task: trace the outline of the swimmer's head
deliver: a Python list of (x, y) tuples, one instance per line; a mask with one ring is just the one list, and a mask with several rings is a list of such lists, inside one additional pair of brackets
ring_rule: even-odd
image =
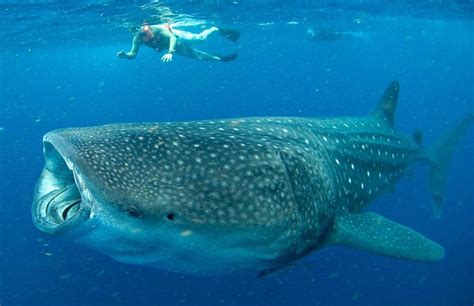
[(151, 40), (155, 38), (155, 35), (149, 25), (145, 24), (146, 25), (141, 26), (138, 31), (137, 34), (146, 42)]

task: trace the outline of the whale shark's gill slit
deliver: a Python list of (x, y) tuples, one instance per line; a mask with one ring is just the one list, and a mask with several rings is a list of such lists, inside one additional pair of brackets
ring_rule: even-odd
[(54, 190), (56, 191), (51, 192), (52, 195), (49, 194), (45, 196), (49, 198), (46, 205), (45, 206), (45, 213), (46, 211), (47, 213), (50, 208), (50, 206), (54, 206), (54, 201), (55, 201), (57, 197), (61, 196), (64, 192), (68, 190), (68, 188), (63, 188), (65, 189)]
[(143, 216), (138, 209), (134, 206), (131, 206), (126, 209), (127, 214), (133, 217), (137, 218), (141, 218)]
[(72, 204), (68, 206), (63, 210), (62, 215), (63, 220), (67, 220), (69, 215), (74, 215), (74, 213), (78, 211), (79, 207), (80, 200), (76, 201)]

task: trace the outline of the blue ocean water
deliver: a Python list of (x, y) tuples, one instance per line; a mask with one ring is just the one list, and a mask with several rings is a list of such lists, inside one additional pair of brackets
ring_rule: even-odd
[[(434, 219), (430, 205), (426, 168), (418, 167), (401, 180), (394, 191), (373, 203), (369, 209), (413, 228), (443, 245), (446, 251), (444, 261), (433, 263), (408, 262), (341, 247), (328, 247), (310, 255), (292, 269), (264, 278), (255, 275), (214, 277), (189, 276), (119, 263), (86, 248), (42, 233), (33, 226), (30, 210), (34, 185), (43, 166), (42, 134), (56, 128), (96, 125), (117, 122), (177, 121), (252, 116), (299, 116), (308, 117), (353, 115), (362, 116), (370, 112), (386, 85), (392, 80), (399, 80), (401, 85), (400, 99), (395, 121), (397, 130), (407, 133), (423, 129), (425, 146), (430, 147), (445, 130), (474, 109), (474, 2), (467, 1), (164, 1), (149, 3), (138, 1), (90, 1), (86, 2), (10, 1), (0, 0), (0, 44), (0, 305), (424, 305), (472, 305), (474, 301), (474, 175), (474, 132), (472, 127), (457, 152), (450, 171), (446, 205), (441, 220)], [(240, 30), (241, 38), (237, 46), (217, 36), (203, 44), (203, 49), (225, 52), (239, 51), (238, 60), (230, 63), (199, 62), (176, 56), (172, 63), (161, 63), (159, 54), (144, 47), (133, 61), (117, 60), (116, 51), (129, 49), (132, 38), (126, 27), (144, 22), (174, 22), (194, 31), (216, 24)], [(307, 28), (358, 33), (336, 41), (311, 41), (307, 39)]]

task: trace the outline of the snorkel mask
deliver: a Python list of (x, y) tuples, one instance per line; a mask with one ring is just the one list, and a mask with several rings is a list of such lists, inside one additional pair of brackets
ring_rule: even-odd
[(144, 37), (143, 37), (145, 41), (149, 41), (153, 39), (155, 37), (153, 31), (152, 31), (150, 26), (146, 24), (142, 26), (141, 31), (142, 35), (144, 35)]

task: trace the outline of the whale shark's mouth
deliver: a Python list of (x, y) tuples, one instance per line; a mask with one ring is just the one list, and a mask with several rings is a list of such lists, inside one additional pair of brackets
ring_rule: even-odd
[(81, 217), (89, 214), (89, 210), (86, 206), (84, 202), (80, 191), (81, 187), (81, 182), (72, 163), (65, 155), (61, 154), (57, 147), (67, 150), (61, 146), (61, 140), (58, 145), (55, 141), (49, 141), (45, 139), (44, 146), (45, 166), (36, 186), (32, 209), (33, 220), (36, 226), (41, 230), (48, 233), (54, 233), (63, 230), (82, 218)]

